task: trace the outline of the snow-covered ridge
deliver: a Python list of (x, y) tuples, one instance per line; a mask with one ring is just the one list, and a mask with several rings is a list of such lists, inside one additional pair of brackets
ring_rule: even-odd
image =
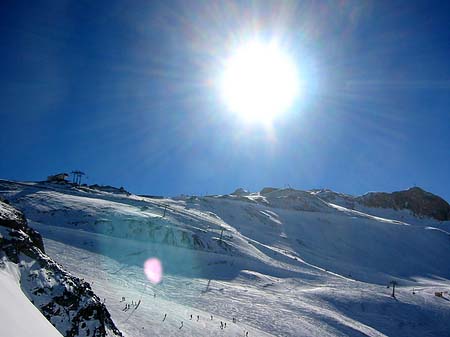
[[(24, 311), (33, 317), (31, 324), (40, 330), (32, 332), (34, 336), (55, 336), (60, 334), (48, 328), (48, 324), (41, 323), (36, 316), (35, 311), (28, 308), (32, 303), (63, 336), (123, 336), (112, 321), (108, 312), (100, 300), (92, 291), (89, 284), (69, 274), (50, 258), (44, 254), (40, 247), (42, 240), (37, 232), (30, 228), (22, 214), (7, 204), (0, 202), (0, 270), (2, 282), (1, 287), (8, 287), (17, 294), (18, 289), (14, 288), (9, 280), (13, 277), (16, 281), (17, 287), (23, 291), (23, 295), (16, 295), (18, 301), (25, 302), (21, 299), (26, 296), (31, 302)], [(26, 333), (27, 329), (19, 327), (17, 331)], [(7, 321), (7, 330), (14, 329)], [(11, 308), (16, 308), (16, 303), (11, 303)], [(19, 313), (10, 313), (15, 317)]]
[[(301, 262), (345, 276), (367, 281), (382, 283), (393, 277), (411, 277), (424, 274), (445, 277), (450, 277), (450, 271), (442, 268), (450, 252), (447, 233), (432, 231), (433, 224), (426, 220), (421, 227), (404, 226), (410, 223), (379, 214), (374, 215), (356, 207), (337, 206), (342, 200), (349, 202), (350, 196), (336, 194), (331, 191), (318, 191), (310, 192), (291, 189), (265, 189), (263, 193), (251, 193), (241, 189), (229, 195), (198, 197), (182, 197), (175, 199), (155, 199), (125, 194), (113, 189), (89, 191), (69, 185), (31, 184), (0, 182), (1, 194), (24, 212), (32, 224), (87, 231), (109, 236), (234, 256), (257, 262), (261, 271), (279, 275)], [(248, 265), (244, 263), (235, 267), (246, 269)], [(336, 204), (327, 202), (331, 195)], [(394, 261), (391, 256), (398, 256)]]
[(407, 190), (389, 193), (383, 192), (369, 192), (361, 196), (353, 196), (346, 194), (340, 193), (327, 189), (315, 189), (308, 192), (324, 200), (347, 208), (360, 210), (373, 215), (384, 216), (398, 220), (405, 219), (410, 222), (417, 223), (425, 222), (441, 224), (443, 222), (450, 222), (450, 205), (442, 198), (418, 187), (413, 187)]
[(16, 209), (5, 203), (0, 200), (0, 220), (5, 221), (9, 221), (12, 223), (20, 223), (24, 221), (23, 215), (18, 211)]
[[(322, 192), (267, 188), (256, 194), (240, 189), (230, 195), (184, 196), (176, 198), (154, 198), (123, 193), (116, 189), (96, 190), (60, 185), (0, 181), (0, 195), (24, 212), (31, 225), (43, 234), (49, 254), (78, 275), (95, 283), (97, 292), (107, 299), (106, 303), (120, 329), (132, 337), (147, 336), (149, 330), (158, 336), (180, 336), (243, 335), (242, 331), (250, 331), (250, 336), (280, 335), (285, 336), (401, 335), (414, 336), (446, 336), (450, 311), (447, 301), (435, 298), (434, 292), (445, 291), (450, 285), (450, 270), (446, 268), (450, 255), (450, 237), (443, 223), (427, 218), (415, 217), (404, 210), (370, 208), (357, 203), (346, 205), (335, 198), (330, 202)], [(150, 256), (159, 257), (165, 269), (164, 283), (155, 287), (146, 283), (142, 271), (143, 262)], [(142, 298), (142, 304), (135, 314), (125, 313), (119, 294), (133, 299)], [(395, 280), (398, 285), (398, 296), (394, 300), (385, 286)], [(228, 330), (219, 329), (217, 316), (231, 324)], [(189, 319), (189, 313), (199, 312), (200, 322)], [(338, 195), (341, 199), (352, 202), (351, 196)], [(398, 218), (398, 214), (406, 214), (411, 217)], [(167, 312), (169, 320), (161, 321)], [(239, 323), (231, 321), (237, 315)], [(180, 330), (180, 321), (184, 321), (184, 327)]]
[(2, 335), (7, 336), (24, 337), (35, 336), (58, 337), (62, 336), (28, 299), (22, 291), (20, 287), (20, 272), (17, 265), (8, 261), (1, 260), (0, 273), (0, 318)]

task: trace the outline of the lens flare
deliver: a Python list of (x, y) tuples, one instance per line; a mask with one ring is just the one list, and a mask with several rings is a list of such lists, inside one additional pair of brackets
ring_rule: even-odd
[(154, 284), (157, 284), (161, 282), (163, 274), (163, 270), (162, 265), (159, 259), (155, 258), (150, 258), (145, 261), (144, 266), (144, 272), (149, 281)]

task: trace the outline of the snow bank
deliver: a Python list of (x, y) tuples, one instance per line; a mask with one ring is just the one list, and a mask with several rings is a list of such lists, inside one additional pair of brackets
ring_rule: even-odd
[(0, 261), (0, 323), (2, 336), (27, 337), (33, 336), (40, 337), (60, 337), (62, 336), (55, 328), (39, 311), (29, 300), (22, 291), (19, 284), (20, 274), (17, 265), (10, 262)]

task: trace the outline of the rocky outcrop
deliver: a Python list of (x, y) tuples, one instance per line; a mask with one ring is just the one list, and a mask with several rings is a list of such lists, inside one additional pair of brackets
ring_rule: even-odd
[(10, 206), (0, 201), (0, 262), (8, 260), (18, 265), (20, 273), (20, 282), (22, 290), (30, 300), (55, 327), (61, 334), (68, 337), (83, 336), (95, 337), (112, 336), (122, 336), (121, 332), (117, 329), (103, 303), (93, 292), (89, 284), (65, 271), (44, 253), (42, 239), (39, 233), (28, 227), (27, 222), (22, 213)]
[(232, 193), (230, 194), (232, 195), (241, 196), (245, 196), (251, 194), (248, 191), (242, 188), (238, 188)]
[(414, 187), (407, 190), (390, 193), (378, 192), (371, 192), (359, 197), (355, 198), (356, 201), (368, 207), (387, 208), (391, 208), (396, 210), (407, 209), (412, 211), (417, 216), (424, 216), (433, 218), (442, 221), (450, 220), (450, 205), (445, 200), (438, 196), (424, 190), (418, 187)]
[(131, 195), (131, 193), (127, 191), (126, 191), (124, 187), (121, 187), (119, 188), (108, 185), (102, 185), (94, 184), (94, 185), (87, 186), (89, 187), (89, 189), (97, 190), (99, 191), (112, 193), (119, 194)]
[(330, 212), (334, 210), (334, 209), (321, 199), (314, 195), (306, 191), (292, 189), (291, 187), (286, 189), (277, 189), (264, 195), (267, 202), (271, 207), (279, 208), (302, 211), (317, 212)]
[(353, 196), (347, 194), (335, 192), (331, 190), (327, 189), (312, 189), (314, 190), (309, 190), (308, 192), (314, 195), (327, 202), (331, 203), (345, 207), (349, 209), (354, 209), (355, 207), (356, 198)]
[(24, 216), (21, 212), (10, 206), (4, 202), (0, 201), (0, 226), (1, 226), (19, 231), (23, 231), (30, 239), (33, 245), (40, 249), (44, 254), (45, 252), (42, 238), (40, 234), (28, 227), (27, 222)]
[(260, 192), (261, 196), (262, 195), (273, 192), (274, 191), (278, 190), (278, 188), (268, 187), (264, 187)]

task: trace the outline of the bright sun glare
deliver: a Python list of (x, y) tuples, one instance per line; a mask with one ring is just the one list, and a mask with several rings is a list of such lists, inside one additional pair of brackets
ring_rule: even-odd
[(251, 42), (239, 48), (226, 60), (221, 82), (221, 91), (224, 100), (229, 109), (237, 114), (246, 121), (255, 122), (270, 123), (275, 117), (288, 109), (292, 104), (299, 92), (299, 80), (296, 66), (290, 58), (275, 44), (266, 44), (259, 42)]

